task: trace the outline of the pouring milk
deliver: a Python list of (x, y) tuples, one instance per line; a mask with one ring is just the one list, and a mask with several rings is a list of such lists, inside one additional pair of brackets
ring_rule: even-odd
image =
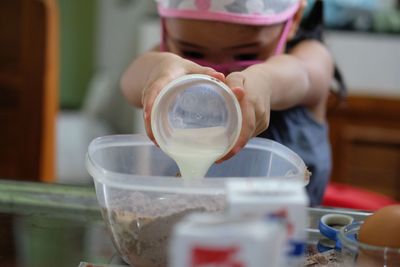
[(174, 137), (167, 143), (163, 149), (165, 153), (175, 160), (179, 168), (183, 178), (187, 178), (204, 177), (213, 163), (224, 155), (229, 145), (225, 133), (225, 128), (220, 126), (214, 127), (188, 129), (176, 129), (172, 132)]
[(207, 75), (192, 74), (183, 76), (170, 82), (160, 93), (155, 100), (151, 115), (151, 125), (154, 136), (161, 149), (177, 163), (183, 178), (187, 179), (204, 177), (213, 163), (227, 153), (238, 139), (242, 122), (240, 106), (234, 94), (226, 84)]

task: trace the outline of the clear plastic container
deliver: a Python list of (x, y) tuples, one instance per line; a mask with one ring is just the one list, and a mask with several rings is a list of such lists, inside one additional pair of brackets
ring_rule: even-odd
[[(239, 103), (232, 91), (226, 84), (210, 76), (198, 74), (190, 74), (177, 78), (165, 86), (158, 95), (154, 102), (151, 114), (151, 125), (154, 136), (158, 144), (162, 150), (173, 158), (180, 166), (188, 155), (182, 153), (182, 149), (186, 152), (190, 152), (195, 151), (199, 154), (207, 155), (207, 159), (210, 159), (210, 163), (220, 158), (224, 155), (229, 152), (238, 139), (242, 125), (242, 116)], [(197, 174), (194, 169), (195, 176), (203, 176), (204, 173)]]
[(338, 236), (339, 240), (341, 244), (341, 251), (343, 262), (343, 266), (360, 267), (379, 267), (383, 266), (388, 267), (393, 267), (400, 266), (400, 248), (394, 248), (375, 246), (369, 245), (358, 241), (358, 233), (363, 222), (356, 222), (341, 229)]
[(289, 149), (275, 142), (259, 138), (252, 139), (241, 152), (229, 160), (221, 164), (214, 164), (208, 172), (206, 178), (189, 180), (176, 177), (178, 169), (174, 161), (160, 150), (145, 135), (122, 135), (102, 137), (93, 140), (89, 147), (87, 157), (87, 168), (94, 180), (99, 203), (102, 209), (104, 219), (112, 234), (115, 245), (120, 254), (126, 262), (136, 267), (166, 266), (167, 257), (167, 244), (174, 225), (185, 215), (192, 212), (219, 212), (225, 208), (225, 185), (228, 179), (264, 179), (274, 177), (278, 179), (295, 179), (303, 181), (307, 178), (306, 166), (300, 157)]

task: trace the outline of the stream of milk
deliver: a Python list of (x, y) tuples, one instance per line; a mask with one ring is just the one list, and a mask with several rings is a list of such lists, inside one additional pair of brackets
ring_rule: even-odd
[(229, 145), (226, 135), (226, 128), (218, 126), (220, 127), (213, 127), (189, 129), (174, 129), (171, 135), (173, 136), (163, 149), (177, 164), (184, 179), (204, 177), (211, 166), (214, 162), (226, 153)]

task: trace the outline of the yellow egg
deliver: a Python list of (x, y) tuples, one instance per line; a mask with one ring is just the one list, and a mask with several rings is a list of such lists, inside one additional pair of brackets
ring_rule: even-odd
[(363, 243), (371, 245), (388, 247), (395, 248), (400, 248), (400, 205), (391, 205), (381, 209), (377, 211), (366, 219), (362, 225), (359, 231), (359, 240)]

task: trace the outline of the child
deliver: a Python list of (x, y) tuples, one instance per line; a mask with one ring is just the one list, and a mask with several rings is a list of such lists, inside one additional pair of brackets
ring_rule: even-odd
[(302, 157), (312, 173), (311, 179), (307, 189), (313, 206), (321, 202), (331, 169), (331, 158), (326, 119), (327, 101), (334, 71), (334, 64), (330, 54), (320, 42), (302, 37), (284, 53), (288, 40), (293, 40), (298, 29), (307, 0), (158, 0), (162, 24), (162, 42), (160, 46), (134, 60), (122, 77), (121, 84), (124, 94), (129, 102), (144, 109), (144, 117), (147, 134), (154, 141), (150, 125), (150, 114), (153, 102), (160, 91), (167, 83), (185, 74), (207, 74), (223, 81), (231, 88), (239, 101), (242, 110), (243, 122), (241, 133), (237, 145), (221, 160), (225, 160), (236, 154), (252, 137), (259, 136), (275, 140), (292, 149)]

